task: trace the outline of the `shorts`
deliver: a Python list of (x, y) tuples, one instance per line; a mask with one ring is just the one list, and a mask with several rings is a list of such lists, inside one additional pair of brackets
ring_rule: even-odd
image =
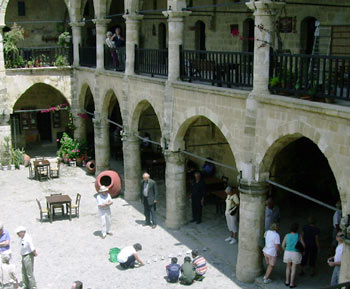
[(263, 255), (264, 253), (265, 260), (267, 265), (275, 266), (277, 261), (277, 256), (273, 256), (269, 255), (264, 252)]
[(286, 263), (300, 264), (302, 259), (302, 256), (300, 252), (290, 251), (285, 251), (283, 259), (283, 262)]

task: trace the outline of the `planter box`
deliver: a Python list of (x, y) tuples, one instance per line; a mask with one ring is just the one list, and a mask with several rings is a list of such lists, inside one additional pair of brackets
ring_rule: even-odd
[(2, 170), (5, 171), (9, 170), (8, 169), (8, 166), (2, 166)]
[(13, 171), (15, 170), (15, 165), (14, 164), (10, 164), (10, 170)]
[(69, 166), (74, 167), (76, 167), (76, 161), (69, 161)]

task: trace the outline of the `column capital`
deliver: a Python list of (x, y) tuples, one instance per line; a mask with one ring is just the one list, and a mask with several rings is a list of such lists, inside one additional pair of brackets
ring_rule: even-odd
[(72, 28), (75, 27), (81, 28), (81, 27), (85, 26), (85, 22), (70, 22), (69, 24)]
[(164, 150), (164, 157), (166, 161), (177, 165), (181, 165), (185, 163), (185, 159), (184, 154), (178, 151), (174, 151)]
[(274, 15), (276, 14), (276, 10), (283, 8), (285, 6), (285, 2), (277, 2), (273, 0), (261, 0), (259, 1), (251, 1), (247, 3), (246, 4), (246, 5), (249, 9), (254, 11), (254, 16), (269, 16)]
[(111, 22), (111, 19), (102, 19), (98, 18), (96, 19), (92, 19), (92, 22), (97, 26), (105, 26)]
[(162, 12), (164, 16), (169, 18), (169, 21), (182, 21), (182, 18), (188, 16), (193, 12), (189, 11), (177, 11), (167, 10), (169, 11), (164, 11)]
[(122, 16), (126, 21), (127, 22), (137, 22), (141, 21), (144, 17), (144, 15), (139, 15), (141, 14), (132, 13), (134, 14), (125, 14)]
[(260, 197), (266, 195), (269, 189), (269, 186), (267, 182), (262, 182), (250, 181), (243, 179), (242, 178), (239, 182), (239, 186), (238, 188), (241, 194), (247, 194), (245, 195)]

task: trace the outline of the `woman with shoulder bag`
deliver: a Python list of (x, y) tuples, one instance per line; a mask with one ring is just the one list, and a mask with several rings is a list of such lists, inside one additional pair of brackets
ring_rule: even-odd
[(296, 288), (295, 281), (295, 277), (296, 273), (297, 265), (301, 263), (302, 257), (302, 253), (305, 246), (302, 235), (298, 233), (299, 225), (296, 223), (292, 223), (290, 231), (284, 238), (282, 243), (282, 247), (285, 251), (284, 253), (283, 262), (287, 264), (286, 269), (286, 278), (285, 285), (291, 288)]
[(239, 198), (237, 193), (233, 191), (231, 187), (226, 187), (225, 191), (227, 195), (226, 200), (226, 207), (225, 214), (228, 228), (230, 233), (229, 237), (224, 240), (231, 243), (229, 244), (233, 244), (237, 243), (238, 221), (239, 202)]

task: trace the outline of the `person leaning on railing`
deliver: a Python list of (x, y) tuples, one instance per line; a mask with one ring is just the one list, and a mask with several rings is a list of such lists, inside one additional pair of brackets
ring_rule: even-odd
[(332, 276), (331, 281), (331, 286), (336, 285), (339, 283), (339, 278), (341, 263), (342, 256), (345, 236), (342, 232), (338, 232), (336, 238), (338, 245), (336, 248), (335, 255), (327, 260), (328, 264), (330, 267), (334, 267)]

